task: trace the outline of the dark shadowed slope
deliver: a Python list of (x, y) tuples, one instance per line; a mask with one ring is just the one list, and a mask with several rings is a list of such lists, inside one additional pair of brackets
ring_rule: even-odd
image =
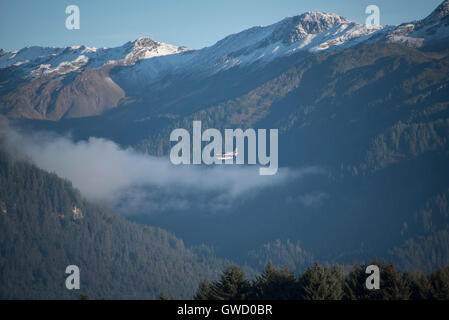
[[(184, 246), (183, 241), (162, 229), (145, 226), (140, 226), (130, 222), (109, 211), (85, 201), (69, 182), (61, 179), (55, 175), (45, 172), (22, 160), (15, 160), (5, 149), (4, 142), (1, 140), (0, 153), (0, 299), (21, 299), (78, 298), (79, 294), (88, 295), (92, 298), (156, 298), (163, 291), (171, 296), (191, 298), (200, 280), (215, 276), (227, 264), (203, 250), (200, 254)], [(65, 268), (72, 264), (79, 266), (81, 274), (81, 289), (77, 291), (70, 291), (65, 288)]]

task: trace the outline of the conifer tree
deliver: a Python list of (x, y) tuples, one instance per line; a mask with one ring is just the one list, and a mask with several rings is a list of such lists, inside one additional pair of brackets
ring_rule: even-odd
[(424, 300), (430, 298), (430, 288), (431, 288), (430, 284), (429, 279), (423, 272), (417, 271), (409, 272), (404, 273), (404, 277), (407, 281), (409, 285), (410, 289), (410, 300)]
[(203, 282), (194, 298), (198, 299), (225, 300), (242, 300), (247, 298), (248, 292), (250, 286), (249, 282), (245, 278), (244, 272), (237, 266), (231, 266), (226, 269), (221, 276), (219, 280), (211, 283)]
[(372, 292), (366, 288), (365, 282), (366, 282), (367, 275), (365, 272), (367, 266), (361, 266), (356, 264), (345, 278), (344, 285), (344, 299), (351, 300), (366, 300), (372, 298)]
[(306, 300), (340, 300), (343, 296), (343, 275), (338, 265), (331, 268), (327, 266), (320, 266), (319, 263), (315, 263), (314, 266), (306, 270), (299, 280), (299, 298)]
[(429, 291), (430, 296), (429, 297), (430, 299), (443, 300), (449, 300), (449, 267), (444, 267), (446, 268), (441, 268), (434, 271), (429, 275), (430, 290)]
[(284, 267), (278, 270), (270, 263), (268, 264), (260, 276), (258, 276), (253, 284), (252, 298), (259, 299), (276, 299), (280, 300), (287, 299), (293, 299), (297, 298), (297, 281), (293, 272)]
[(201, 282), (200, 282), (199, 286), (194, 296), (194, 299), (197, 300), (205, 300), (212, 299), (211, 294), (211, 283), (206, 280)]
[(375, 299), (386, 300), (406, 300), (410, 299), (411, 293), (409, 280), (401, 274), (395, 267), (392, 263), (383, 263), (380, 267), (380, 290), (373, 290), (374, 296)]

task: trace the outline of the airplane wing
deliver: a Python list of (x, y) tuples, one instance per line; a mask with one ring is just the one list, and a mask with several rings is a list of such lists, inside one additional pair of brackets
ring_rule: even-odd
[(237, 148), (235, 152), (222, 153), (218, 153), (215, 155), (220, 156), (233, 156), (238, 154), (237, 150)]

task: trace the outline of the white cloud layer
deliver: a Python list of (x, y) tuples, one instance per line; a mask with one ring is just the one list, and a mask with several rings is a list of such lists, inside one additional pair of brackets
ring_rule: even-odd
[(215, 210), (227, 209), (236, 201), (240, 201), (253, 196), (265, 188), (280, 185), (289, 181), (313, 174), (322, 174), (323, 170), (317, 167), (311, 167), (293, 170), (281, 167), (275, 176), (262, 176), (258, 174), (258, 166), (226, 165), (204, 166), (174, 166), (167, 157), (155, 157), (137, 153), (131, 149), (124, 149), (112, 141), (93, 137), (86, 141), (73, 142), (68, 136), (57, 136), (46, 133), (36, 133), (28, 136), (9, 129), (6, 133), (9, 143), (32, 160), (39, 167), (71, 181), (76, 188), (88, 199), (119, 208), (122, 213), (148, 211), (149, 214), (152, 210), (162, 211), (172, 209), (177, 210), (197, 207), (204, 201)]

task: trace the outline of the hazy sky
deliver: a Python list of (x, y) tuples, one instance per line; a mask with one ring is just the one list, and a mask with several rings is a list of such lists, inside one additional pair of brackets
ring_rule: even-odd
[[(152, 39), (177, 45), (185, 45), (192, 48), (199, 48), (211, 45), (227, 35), (257, 25), (267, 25), (278, 21), (287, 16), (292, 16), (308, 11), (320, 11), (337, 13), (362, 23), (366, 20), (365, 9), (367, 5), (374, 4), (380, 6), (380, 24), (396, 24), (422, 18), (429, 14), (443, 0), (306, 0), (143, 0), (130, 0), (126, 1), (108, 0), (41, 0), (37, 1), (11, 0), (0, 0), (0, 47), (8, 50), (19, 49), (27, 45), (63, 46), (84, 44), (90, 46), (101, 47), (105, 46), (110, 47), (117, 46), (141, 36), (148, 36)], [(81, 30), (66, 30), (65, 25), (66, 16), (65, 7), (74, 4), (80, 8)]]

